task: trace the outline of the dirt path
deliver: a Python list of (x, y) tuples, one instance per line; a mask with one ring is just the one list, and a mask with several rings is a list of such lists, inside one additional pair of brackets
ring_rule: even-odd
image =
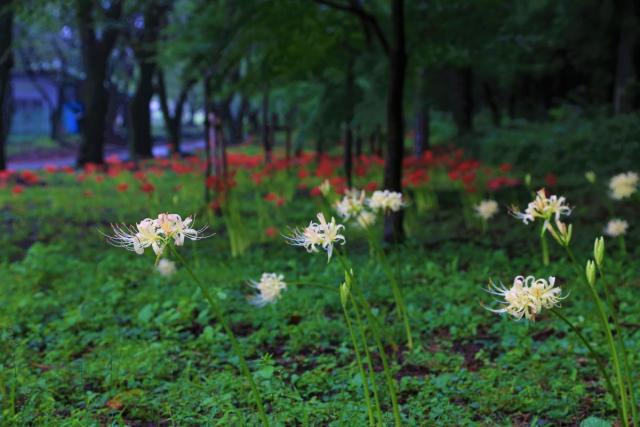
[[(47, 166), (63, 167), (68, 166), (75, 166), (76, 158), (76, 153), (71, 151), (66, 152), (56, 153), (40, 156), (36, 153), (31, 156), (21, 156), (18, 158), (10, 158), (7, 165), (9, 170), (41, 169)], [(107, 146), (105, 150), (105, 156), (116, 155), (125, 161), (129, 156), (129, 151), (128, 147), (116, 146)], [(204, 140), (196, 140), (194, 141), (186, 141), (181, 144), (182, 151), (190, 152), (204, 148)], [(153, 153), (154, 157), (166, 157), (169, 153), (169, 144), (161, 143), (153, 146)]]

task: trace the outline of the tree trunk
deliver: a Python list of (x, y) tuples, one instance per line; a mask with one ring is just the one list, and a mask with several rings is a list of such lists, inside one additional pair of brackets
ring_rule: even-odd
[(463, 135), (473, 131), (473, 114), (474, 110), (473, 99), (473, 73), (471, 67), (467, 67), (452, 70), (451, 75), (451, 93), (453, 97), (452, 103), (454, 120), (458, 130), (458, 134)]
[(632, 111), (635, 103), (635, 98), (640, 86), (635, 65), (635, 53), (637, 49), (639, 29), (638, 28), (638, 16), (637, 18), (634, 2), (637, 0), (617, 0), (619, 29), (618, 30), (618, 41), (616, 59), (616, 65), (613, 100), (613, 108), (615, 114), (626, 113)]
[(501, 116), (500, 107), (496, 98), (495, 93), (491, 86), (488, 82), (483, 82), (483, 88), (487, 103), (490, 109), (492, 117), (492, 121), (495, 127), (500, 127), (501, 123)]
[(195, 82), (194, 80), (189, 80), (183, 83), (179, 96), (175, 104), (173, 116), (170, 111), (163, 70), (158, 70), (158, 82), (156, 90), (159, 96), (161, 109), (165, 126), (169, 139), (172, 154), (179, 154), (180, 152), (182, 121), (184, 106), (188, 98), (189, 93)]
[(344, 171), (348, 188), (352, 187), (353, 152), (353, 133), (352, 126), (354, 111), (354, 89), (355, 81), (354, 71), (353, 56), (349, 54), (349, 58), (347, 64), (346, 76), (345, 103), (346, 107), (345, 124), (344, 122), (345, 130), (344, 155), (343, 161), (344, 167)]
[(271, 132), (269, 122), (269, 91), (266, 89), (263, 95), (262, 108), (262, 142), (264, 150), (265, 159), (265, 163), (267, 164), (271, 163)]
[[(404, 13), (404, 0), (392, 0), (391, 6), (392, 36), (392, 43), (390, 47), (389, 58), (390, 62), (387, 107), (387, 124), (388, 128), (387, 147), (384, 169), (384, 188), (388, 190), (402, 192), (402, 172), (404, 152), (404, 121), (403, 103), (407, 56), (405, 42)], [(391, 242), (399, 242), (403, 240), (403, 210), (392, 213), (385, 218), (384, 231), (385, 240)]]
[(205, 150), (206, 161), (204, 195), (206, 204), (210, 201), (210, 192), (207, 183), (212, 171), (211, 152), (212, 152), (211, 147), (212, 142), (211, 133), (210, 108), (210, 97), (209, 93), (210, 87), (210, 77), (206, 76), (203, 82), (204, 111), (205, 115), (204, 126)]
[(140, 65), (140, 72), (139, 81), (134, 95), (129, 105), (129, 127), (130, 131), (129, 136), (132, 155), (134, 159), (141, 159), (153, 157), (152, 149), (153, 143), (151, 128), (150, 102), (153, 95), (153, 78), (155, 71), (155, 64), (152, 62), (142, 62)]
[(414, 137), (414, 154), (417, 156), (421, 156), (430, 145), (430, 107), (426, 87), (426, 79), (427, 75), (426, 70), (423, 66), (418, 73), (417, 93), (416, 102), (416, 117)]
[[(102, 39), (97, 39), (93, 14), (94, 1), (90, 0), (76, 0), (76, 17), (80, 35), (82, 55), (86, 76), (83, 86), (84, 115), (80, 124), (83, 137), (77, 161), (80, 166), (89, 163), (103, 164), (104, 160), (104, 147), (106, 116), (108, 101), (108, 93), (105, 88), (106, 83), (107, 63), (119, 33), (118, 27), (110, 26), (102, 32)], [(105, 12), (109, 20), (116, 20), (120, 17), (122, 10), (122, 1), (115, 1), (110, 3), (110, 8)]]
[(6, 170), (6, 160), (5, 153), (6, 141), (8, 137), (11, 117), (10, 110), (10, 99), (12, 95), (10, 80), (10, 76), (13, 65), (13, 57), (11, 49), (13, 30), (13, 17), (12, 0), (0, 0), (0, 26), (3, 30), (0, 33), (0, 170)]

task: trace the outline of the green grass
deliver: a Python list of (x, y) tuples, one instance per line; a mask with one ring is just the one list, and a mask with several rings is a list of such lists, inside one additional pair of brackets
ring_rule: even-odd
[[(91, 177), (79, 185), (71, 176), (54, 175), (47, 178), (47, 186), (31, 187), (18, 197), (0, 189), (0, 335), (0, 394), (2, 425), (84, 426), (97, 425), (259, 425), (256, 409), (226, 336), (194, 284), (182, 269), (168, 279), (155, 272), (151, 255), (141, 256), (108, 245), (98, 230), (107, 232), (110, 221), (131, 223), (165, 210), (188, 214), (200, 211), (203, 189), (198, 177), (165, 172), (162, 176), (148, 175), (158, 189), (151, 198), (138, 192), (128, 173), (97, 183)], [(484, 310), (492, 298), (482, 290), (489, 278), (510, 283), (516, 275), (556, 276), (561, 287), (570, 293), (561, 310), (591, 338), (600, 339), (594, 310), (575, 273), (558, 247), (551, 245), (552, 265), (543, 269), (538, 250), (538, 227), (521, 225), (503, 210), (484, 236), (474, 223), (466, 226), (458, 193), (440, 193), (440, 209), (421, 215), (410, 205), (407, 214), (408, 241), (387, 252), (405, 294), (417, 349), (390, 354), (404, 423), (411, 426), (572, 426), (591, 416), (614, 421), (615, 411), (595, 367), (576, 337), (549, 314), (534, 323), (516, 322)], [(209, 224), (216, 235), (206, 240), (187, 243), (181, 251), (212, 291), (216, 292), (244, 349), (273, 425), (367, 425), (367, 414), (354, 355), (342, 315), (338, 287), (344, 277), (338, 263), (327, 264), (325, 254), (310, 254), (286, 244), (281, 237), (265, 238), (264, 227), (272, 224), (283, 234), (289, 226), (305, 225), (318, 210), (318, 200), (295, 188), (297, 180), (282, 172), (257, 191), (245, 173), (240, 172), (234, 193), (242, 213), (242, 233), (252, 244), (243, 256), (232, 258), (226, 229), (221, 218), (201, 212), (196, 222)], [(636, 374), (640, 364), (640, 312), (637, 252), (638, 235), (633, 226), (626, 242), (630, 252), (625, 258), (609, 240), (607, 265)], [(585, 261), (610, 212), (638, 212), (633, 202), (614, 204), (606, 199), (603, 186), (561, 186), (559, 190), (575, 208), (571, 216), (577, 255)], [(392, 295), (382, 267), (370, 258), (365, 236), (348, 228), (346, 246), (367, 297), (397, 341), (403, 342), (403, 325), (395, 315)], [(290, 286), (277, 304), (257, 309), (245, 299), (254, 291), (246, 283), (264, 272), (281, 272), (289, 282), (306, 282), (310, 285)], [(526, 189), (516, 188), (495, 195), (501, 206), (531, 198)], [(387, 424), (393, 421), (381, 366), (376, 367)], [(271, 190), (287, 196), (287, 203), (279, 209), (261, 200)], [(132, 185), (127, 193), (116, 192), (115, 183), (126, 181)], [(333, 291), (312, 284), (333, 287)]]

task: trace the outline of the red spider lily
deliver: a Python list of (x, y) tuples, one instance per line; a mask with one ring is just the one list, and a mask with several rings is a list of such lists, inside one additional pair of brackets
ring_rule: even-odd
[(502, 176), (498, 177), (492, 179), (487, 182), (487, 188), (492, 191), (496, 191), (504, 187), (512, 187), (518, 185), (519, 181), (516, 179)]
[(62, 168), (61, 171), (67, 174), (74, 174), (75, 172), (74, 168), (73, 168), (70, 166), (66, 166)]
[(298, 184), (297, 185), (297, 189), (304, 190), (306, 190), (308, 187), (308, 185), (302, 182)]
[(298, 178), (303, 179), (309, 176), (309, 172), (308, 171), (304, 169), (299, 169), (297, 173)]
[(24, 191), (24, 187), (21, 185), (16, 185), (12, 188), (12, 192), (14, 195), (18, 195), (23, 193)]
[(500, 165), (499, 168), (502, 172), (510, 172), (512, 169), (512, 165), (508, 163), (504, 163)]
[(55, 165), (46, 164), (43, 169), (48, 173), (56, 173), (58, 169)]
[(274, 227), (269, 227), (265, 229), (265, 235), (270, 238), (276, 237), (278, 233), (278, 229)]
[(368, 183), (363, 187), (366, 191), (371, 192), (375, 191), (378, 187), (378, 185), (376, 182), (372, 181)]
[(21, 172), (20, 177), (26, 184), (33, 185), (38, 184), (39, 180), (39, 179), (38, 175), (34, 172), (29, 170), (25, 170)]
[(96, 175), (95, 178), (95, 182), (99, 184), (103, 182), (105, 178), (105, 176), (103, 175)]
[(90, 174), (92, 174), (98, 171), (99, 170), (99, 166), (93, 163), (87, 163), (84, 165), (84, 169), (85, 173)]
[(13, 173), (13, 171), (9, 170), (1, 170), (0, 173), (0, 181), (5, 181), (9, 179)]
[(220, 209), (221, 205), (221, 204), (220, 200), (216, 199), (209, 204), (209, 208), (214, 212), (218, 211)]
[(418, 169), (408, 173), (403, 180), (403, 185), (416, 187), (427, 183), (429, 179), (429, 176), (426, 170), (422, 169)]
[(552, 173), (548, 173), (545, 177), (545, 182), (547, 186), (553, 187), (557, 185), (558, 180), (556, 176)]
[(134, 174), (134, 178), (139, 181), (146, 181), (147, 178), (145, 172), (141, 171), (136, 171)]
[(322, 195), (322, 193), (319, 187), (317, 186), (315, 187), (313, 187), (310, 191), (310, 195), (314, 197), (317, 197)]
[(192, 165), (185, 164), (181, 162), (177, 161), (175, 161), (171, 164), (171, 168), (175, 174), (187, 174), (193, 172), (194, 169)]
[(264, 200), (273, 202), (277, 200), (279, 198), (275, 193), (271, 192), (264, 196)]
[(144, 182), (140, 187), (140, 190), (145, 193), (148, 194), (150, 194), (154, 192), (155, 191), (155, 187), (152, 183), (148, 182)]
[(221, 193), (227, 191), (236, 186), (236, 182), (234, 178), (236, 172), (231, 172), (227, 177), (221, 176), (211, 176), (206, 179), (205, 184), (208, 188)]
[(108, 156), (107, 156), (105, 160), (106, 163), (110, 165), (118, 165), (122, 163), (122, 161), (117, 154), (112, 154)]
[(117, 191), (122, 192), (124, 192), (128, 190), (129, 186), (128, 184), (123, 182), (124, 183), (119, 183), (116, 187)]

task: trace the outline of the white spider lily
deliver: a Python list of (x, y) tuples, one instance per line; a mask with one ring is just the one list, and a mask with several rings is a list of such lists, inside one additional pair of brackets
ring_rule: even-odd
[(155, 219), (145, 218), (134, 227), (123, 225), (111, 225), (115, 235), (107, 236), (107, 240), (112, 244), (135, 252), (138, 254), (143, 254), (145, 248), (151, 247), (158, 258), (162, 255), (166, 246), (172, 242), (177, 246), (183, 246), (185, 237), (191, 240), (197, 240), (209, 237), (202, 234), (208, 228), (205, 226), (198, 230), (190, 228), (193, 221), (190, 216), (184, 220), (177, 214), (170, 214), (162, 213)]
[(482, 220), (487, 221), (493, 217), (499, 211), (498, 204), (495, 200), (483, 200), (474, 207), (477, 216), (481, 218)]
[(273, 273), (263, 273), (259, 282), (251, 281), (250, 284), (253, 288), (257, 289), (259, 293), (249, 299), (251, 303), (259, 307), (265, 306), (265, 305), (276, 302), (280, 297), (282, 291), (287, 289), (287, 285), (284, 281), (284, 275)]
[(611, 237), (618, 237), (622, 236), (626, 233), (628, 226), (628, 222), (624, 220), (618, 219), (611, 219), (607, 224), (604, 231), (605, 234)]
[(356, 221), (359, 226), (363, 229), (367, 229), (374, 225), (376, 221), (376, 215), (370, 211), (364, 210), (356, 217)]
[(365, 207), (366, 192), (352, 189), (346, 191), (343, 198), (335, 204), (335, 208), (339, 216), (344, 220), (355, 218), (362, 212)]
[(328, 262), (331, 258), (335, 243), (345, 244), (345, 237), (339, 232), (345, 227), (340, 224), (336, 224), (335, 218), (332, 217), (330, 222), (327, 222), (323, 214), (317, 213), (318, 223), (312, 222), (303, 230), (296, 229), (291, 236), (285, 236), (287, 240), (291, 245), (304, 247), (308, 252), (317, 252), (320, 247), (328, 253)]
[(535, 200), (529, 203), (524, 212), (519, 211), (517, 208), (513, 207), (511, 211), (512, 215), (521, 220), (526, 224), (534, 221), (539, 218), (544, 220), (546, 226), (553, 217), (557, 223), (559, 221), (562, 215), (571, 215), (571, 208), (565, 204), (565, 198), (554, 195), (547, 197), (544, 189), (542, 189), (537, 192)]
[(610, 179), (609, 185), (611, 192), (611, 197), (616, 200), (624, 199), (629, 197), (636, 191), (639, 179), (638, 174), (634, 172), (629, 172), (616, 175)]
[(543, 308), (548, 309), (558, 306), (561, 301), (566, 297), (561, 296), (561, 289), (555, 286), (555, 277), (551, 277), (547, 280), (541, 278), (537, 279), (533, 276), (517, 276), (514, 280), (513, 284), (510, 288), (506, 288), (503, 284), (497, 285), (491, 281), (487, 290), (490, 294), (498, 296), (504, 299), (498, 302), (504, 306), (498, 309), (486, 308), (494, 313), (508, 313), (518, 320), (525, 318), (529, 320), (535, 321), (536, 316), (541, 312)]
[(396, 212), (402, 209), (406, 205), (403, 199), (402, 193), (385, 190), (376, 190), (367, 201), (368, 206), (375, 211), (382, 211), (385, 213), (392, 212)]

